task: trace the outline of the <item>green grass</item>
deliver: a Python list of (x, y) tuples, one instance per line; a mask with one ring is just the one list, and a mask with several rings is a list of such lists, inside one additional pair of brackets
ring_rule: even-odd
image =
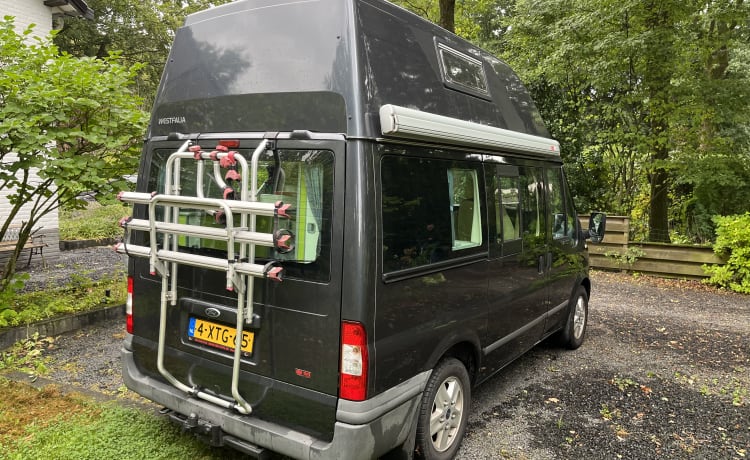
[(188, 434), (183, 433), (164, 418), (143, 410), (123, 407), (115, 403), (98, 403), (77, 394), (62, 394), (54, 385), (38, 389), (19, 383), (0, 379), (0, 390), (5, 396), (0, 402), (0, 458), (10, 460), (45, 459), (108, 460), (175, 459), (182, 458), (211, 460), (216, 459), (238, 459), (243, 457), (231, 450), (211, 448)]
[(81, 240), (113, 238), (122, 236), (123, 230), (118, 224), (120, 219), (131, 214), (131, 209), (119, 203), (103, 205), (95, 202), (87, 205), (85, 209), (65, 210), (60, 211), (59, 227), (61, 240)]
[(85, 311), (97, 308), (124, 304), (126, 299), (127, 291), (126, 277), (124, 273), (117, 273), (93, 282), (86, 277), (85, 274), (74, 274), (68, 284), (61, 287), (51, 288), (39, 291), (20, 293), (15, 293), (5, 305), (0, 305), (0, 327), (11, 327), (28, 324), (53, 317)]
[(7, 456), (8, 460), (21, 459), (116, 459), (123, 460), (128, 459), (139, 460), (143, 459), (214, 458), (206, 446), (187, 436), (183, 435), (166, 421), (136, 410), (110, 405), (104, 407), (100, 413), (88, 412), (70, 418), (62, 416), (46, 427), (28, 426), (26, 437), (16, 440), (7, 447)]

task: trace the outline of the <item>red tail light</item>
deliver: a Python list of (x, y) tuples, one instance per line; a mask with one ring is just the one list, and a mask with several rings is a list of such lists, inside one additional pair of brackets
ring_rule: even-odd
[(240, 142), (239, 140), (233, 139), (221, 139), (218, 144), (226, 147), (231, 149), (232, 148), (239, 148)]
[(355, 401), (362, 401), (366, 399), (367, 387), (367, 377), (368, 357), (366, 332), (362, 323), (343, 321), (342, 325), (341, 348), (340, 391), (340, 397), (344, 399)]
[(133, 334), (133, 278), (129, 276), (127, 279), (127, 288), (126, 311), (126, 329), (128, 333)]

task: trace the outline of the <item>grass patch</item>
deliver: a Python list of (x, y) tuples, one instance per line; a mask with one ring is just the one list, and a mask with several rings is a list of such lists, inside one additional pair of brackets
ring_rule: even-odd
[(119, 203), (102, 205), (96, 202), (91, 202), (84, 209), (64, 210), (60, 211), (59, 227), (61, 240), (97, 240), (122, 236), (123, 231), (118, 223), (121, 218), (131, 214), (131, 209)]
[(9, 304), (0, 305), (0, 327), (11, 327), (28, 324), (57, 316), (86, 311), (97, 308), (124, 304), (127, 296), (127, 285), (125, 273), (118, 273), (108, 276), (97, 281), (91, 281), (84, 273), (72, 275), (70, 281), (61, 288), (51, 288), (40, 291), (17, 293), (10, 299)]
[(0, 379), (0, 391), (4, 395), (0, 400), (0, 459), (115, 459), (125, 460), (190, 458), (207, 460), (244, 458), (240, 454), (228, 449), (211, 448), (183, 432), (164, 419), (140, 410), (122, 407), (114, 403), (100, 404), (78, 394), (63, 394), (55, 385), (37, 389), (21, 383)]

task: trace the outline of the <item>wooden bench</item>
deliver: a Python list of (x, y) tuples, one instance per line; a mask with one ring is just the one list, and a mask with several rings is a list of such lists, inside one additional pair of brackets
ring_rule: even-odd
[[(34, 255), (40, 255), (44, 264), (43, 248), (48, 246), (44, 241), (44, 234), (35, 236), (32, 234), (22, 249), (29, 249), (29, 257), (26, 266), (29, 266)], [(10, 226), (0, 242), (0, 253), (11, 252), (15, 250), (20, 234), (21, 226)]]

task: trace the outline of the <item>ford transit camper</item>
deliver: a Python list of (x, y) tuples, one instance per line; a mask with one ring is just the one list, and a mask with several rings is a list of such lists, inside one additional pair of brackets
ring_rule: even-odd
[(161, 81), (143, 151), (136, 192), (123, 192), (119, 198), (133, 205), (133, 217), (122, 221), (127, 236), (115, 249), (129, 256), (127, 333), (122, 354), (126, 387), (165, 407), (172, 420), (215, 445), (227, 445), (263, 459), (270, 451), (301, 459), (368, 459), (382, 456), (445, 459), (454, 457), (465, 431), (473, 388), (541, 341), (554, 335), (565, 347), (578, 348), (584, 339), (591, 286), (585, 249), (588, 233), (581, 230), (563, 170), (558, 141), (552, 140), (524, 86), (506, 63), (477, 47), (384, 0), (241, 0), (189, 16), (177, 33)]

